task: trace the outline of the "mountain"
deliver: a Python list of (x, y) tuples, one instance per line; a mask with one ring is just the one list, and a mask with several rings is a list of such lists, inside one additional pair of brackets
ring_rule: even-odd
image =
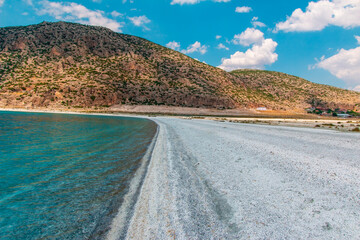
[(102, 27), (96, 27), (64, 22), (50, 23), (44, 22), (40, 24), (23, 27), (9, 27), (0, 29), (0, 56), (1, 98), (0, 105), (49, 106), (77, 106), (82, 107), (111, 105), (120, 103), (133, 104), (152, 104), (197, 107), (235, 108), (236, 102), (227, 95), (227, 86), (241, 83), (237, 78), (219, 69), (209, 66), (177, 52), (138, 37), (117, 33)]
[(141, 38), (124, 34), (116, 33), (106, 28), (63, 22), (50, 23), (44, 22), (39, 24), (21, 27), (10, 27), (0, 28), (0, 107), (28, 107), (75, 108), (106, 107), (118, 104), (143, 105), (157, 105), (216, 108), (220, 109), (251, 108), (265, 106), (274, 109), (303, 109), (315, 104), (353, 108), (356, 103), (360, 103), (360, 93), (340, 89), (323, 85), (314, 84), (302, 79), (280, 73), (244, 70), (228, 73), (218, 68), (207, 65), (178, 52), (161, 46)]

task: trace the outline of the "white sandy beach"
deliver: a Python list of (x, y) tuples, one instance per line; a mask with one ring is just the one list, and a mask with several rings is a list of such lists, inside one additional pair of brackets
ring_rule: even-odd
[(360, 134), (318, 129), (260, 125), (170, 118), (154, 118), (160, 127), (147, 163), (141, 170), (145, 173), (135, 200), (136, 204), (131, 214), (124, 218), (119, 217), (113, 221), (113, 227), (108, 236), (109, 239), (123, 238), (130, 239), (360, 239)]

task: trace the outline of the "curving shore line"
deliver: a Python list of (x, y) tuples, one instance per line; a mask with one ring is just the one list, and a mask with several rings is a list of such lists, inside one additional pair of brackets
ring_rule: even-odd
[(149, 151), (135, 183), (132, 184), (130, 193), (113, 223), (107, 239), (336, 239), (360, 239), (359, 211), (360, 181), (360, 135), (355, 133), (345, 133), (319, 129), (244, 124), (201, 120), (191, 120), (159, 117), (153, 119), (159, 126), (157, 135), (154, 139), (152, 151)]
[(135, 210), (135, 204), (138, 200), (140, 193), (142, 187), (147, 173), (149, 164), (150, 164), (155, 145), (157, 141), (159, 133), (159, 126), (157, 126), (157, 130), (143, 158), (140, 167), (136, 171), (133, 178), (130, 183), (128, 192), (124, 197), (123, 202), (111, 224), (109, 232), (107, 234), (106, 239), (112, 240), (119, 239), (124, 239), (128, 230), (130, 222)]
[[(216, 193), (211, 191), (206, 181), (197, 174), (194, 166), (196, 166), (195, 158), (189, 155), (177, 138), (178, 137), (168, 125), (161, 121), (154, 119), (158, 126), (158, 132), (153, 144), (152, 150), (147, 153), (145, 161), (131, 184), (130, 190), (117, 216), (113, 221), (111, 229), (106, 238), (110, 240), (119, 239), (195, 239), (204, 238), (209, 239), (228, 238), (232, 231), (226, 224), (226, 219), (219, 219), (219, 213), (225, 216), (229, 213), (229, 207), (226, 202), (222, 202), (220, 197)], [(143, 182), (141, 179), (145, 173)]]

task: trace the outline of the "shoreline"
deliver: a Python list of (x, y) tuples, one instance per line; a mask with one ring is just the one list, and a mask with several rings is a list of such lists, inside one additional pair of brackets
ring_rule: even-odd
[[(155, 118), (159, 126), (159, 131), (145, 176), (125, 235), (120, 239), (205, 239), (288, 238), (303, 236), (307, 238), (332, 239), (346, 236), (350, 238), (360, 237), (360, 227), (355, 225), (357, 221), (355, 196), (360, 190), (360, 176), (356, 166), (360, 136), (356, 134), (336, 132), (327, 130), (277, 126), (252, 125), (204, 120), (194, 120), (174, 118)], [(320, 157), (328, 151), (332, 154), (324, 158)], [(119, 239), (114, 234), (106, 239)], [(346, 162), (339, 160), (340, 155), (346, 158)], [(305, 145), (300, 150), (296, 147), (300, 145)], [(344, 139), (353, 139), (346, 143)]]
[(112, 221), (110, 227), (110, 229), (107, 233), (105, 239), (112, 240), (122, 239), (125, 237), (130, 224), (129, 220), (133, 217), (135, 209), (136, 204), (141, 191), (142, 186), (145, 179), (148, 171), (148, 167), (151, 161), (151, 157), (153, 153), (155, 145), (157, 141), (160, 129), (157, 123), (157, 130), (144, 156), (141, 161), (141, 165), (139, 167), (136, 171), (129, 185), (129, 190), (125, 195), (122, 203), (116, 215)]
[(253, 124), (268, 125), (279, 126), (298, 127), (311, 128), (330, 129), (343, 132), (360, 132), (360, 118), (322, 118), (310, 116), (307, 118), (299, 118), (283, 116), (284, 117), (275, 117), (267, 116), (269, 117), (259, 116), (255, 117), (249, 116), (210, 116), (188, 115), (159, 115), (151, 113), (140, 113), (132, 112), (134, 113), (114, 112), (92, 112), (74, 111), (70, 111), (35, 109), (26, 109), (4, 108), (0, 108), (0, 111), (18, 112), (41, 113), (68, 114), (103, 116), (126, 117), (130, 117), (150, 119), (154, 119), (158, 117), (162, 117), (184, 119), (207, 120), (238, 123)]
[(330, 118), (321, 116), (294, 111), (277, 111), (273, 110), (259, 111), (252, 109), (225, 109), (221, 110), (212, 108), (197, 108), (183, 107), (163, 106), (141, 105), (126, 105), (122, 106), (114, 106), (107, 108), (58, 108), (24, 108), (12, 107), (6, 108), (2, 107), (1, 110), (18, 111), (43, 112), (57, 112), (61, 113), (70, 112), (93, 113), (121, 114), (130, 115), (160, 116), (190, 117), (192, 116), (199, 117), (213, 117), (244, 118), (283, 118), (294, 119), (298, 118), (307, 119), (319, 119)]

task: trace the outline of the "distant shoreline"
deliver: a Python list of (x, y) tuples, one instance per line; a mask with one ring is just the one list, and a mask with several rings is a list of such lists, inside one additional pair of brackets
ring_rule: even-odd
[(269, 110), (263, 111), (259, 111), (252, 109), (225, 109), (221, 110), (212, 108), (196, 108), (186, 107), (164, 106), (140, 105), (116, 105), (108, 108), (63, 108), (36, 108), (0, 107), (0, 111), (12, 111), (35, 112), (67, 113), (102, 114), (112, 114), (148, 116), (152, 116), (157, 115), (162, 116), (166, 116), (203, 117), (217, 117), (240, 118), (269, 118), (312, 119), (334, 119), (332, 118), (324, 117), (316, 115), (298, 112), (280, 111)]
[[(111, 109), (85, 109), (81, 110), (71, 109), (55, 109), (37, 108), (33, 109), (17, 108), (0, 108), (0, 111), (25, 112), (44, 113), (70, 114), (124, 117), (147, 118), (161, 117), (195, 119), (201, 119), (217, 121), (225, 121), (237, 123), (257, 124), (276, 125), (294, 127), (320, 128), (344, 131), (356, 131), (356, 128), (360, 128), (360, 118), (348, 118), (324, 117), (301, 114), (296, 115), (288, 114), (283, 115), (259, 114), (246, 114), (251, 112), (244, 111), (237, 115), (226, 115), (226, 110), (217, 110), (211, 109), (210, 113), (205, 111), (209, 109), (202, 109), (192, 108), (191, 111), (198, 111), (197, 114), (191, 114), (192, 112), (185, 113), (190, 108), (180, 108), (186, 110), (183, 112), (179, 112), (177, 107), (173, 108), (178, 111), (168, 112), (164, 111), (160, 112), (145, 112), (150, 109), (146, 108), (137, 108), (140, 106), (126, 106), (122, 111)], [(172, 109), (172, 107), (165, 107), (168, 109)], [(231, 111), (234, 113), (235, 109)]]

